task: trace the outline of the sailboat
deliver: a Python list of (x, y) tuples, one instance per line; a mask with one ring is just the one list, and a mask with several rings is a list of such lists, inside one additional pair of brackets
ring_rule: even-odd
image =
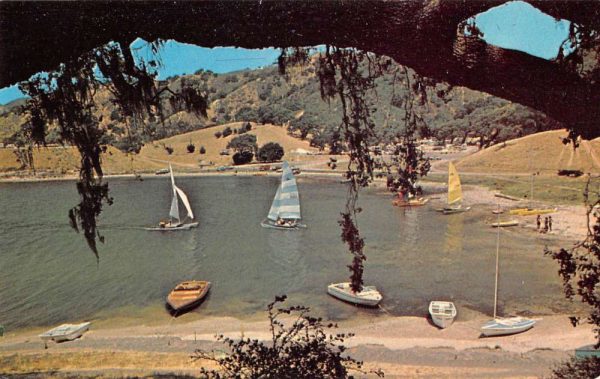
[[(171, 165), (169, 167), (173, 196), (169, 215), (170, 219), (167, 221), (161, 221), (157, 227), (149, 227), (144, 229), (154, 231), (167, 231), (186, 230), (198, 226), (198, 222), (185, 222), (188, 218), (193, 221), (194, 217), (187, 195), (180, 188), (176, 186)], [(186, 217), (182, 220), (179, 213), (179, 198), (185, 206), (187, 213)]]
[[(500, 237), (500, 228), (497, 228), (496, 255), (495, 291), (494, 294), (494, 315), (493, 319), (487, 322), (480, 328), (483, 335), (488, 337), (493, 336), (511, 335), (523, 332), (529, 330), (535, 325), (536, 321), (525, 317), (519, 317), (501, 318), (497, 317), (497, 306), (498, 284), (499, 251)], [(499, 221), (499, 214), (498, 216), (498, 223)]]
[(294, 175), (287, 161), (284, 161), (282, 167), (282, 175), (280, 184), (277, 190), (270, 209), (267, 218), (261, 222), (261, 227), (270, 228), (285, 230), (303, 228), (307, 227), (299, 222), (301, 219), (300, 202), (297, 184)]
[(450, 214), (464, 212), (470, 210), (471, 207), (462, 207), (462, 189), (460, 179), (457, 172), (456, 168), (452, 162), (449, 162), (448, 173), (448, 185), (447, 206), (437, 210), (446, 214)]

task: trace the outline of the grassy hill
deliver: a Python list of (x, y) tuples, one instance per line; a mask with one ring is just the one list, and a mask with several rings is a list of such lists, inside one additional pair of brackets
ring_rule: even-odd
[(568, 134), (565, 130), (554, 130), (535, 134), (512, 140), (489, 147), (460, 160), (456, 167), (462, 172), (497, 173), (526, 173), (539, 172), (543, 174), (556, 175), (558, 170), (580, 170), (586, 173), (600, 173), (600, 140), (582, 141), (578, 149), (573, 149), (573, 145), (564, 145), (560, 140)]
[[(233, 129), (241, 127), (242, 122), (224, 125), (216, 126), (159, 140), (146, 144), (138, 154), (126, 154), (113, 147), (109, 147), (102, 156), (104, 172), (108, 174), (117, 174), (138, 172), (153, 172), (161, 168), (165, 168), (170, 161), (179, 171), (198, 172), (201, 166), (207, 166), (213, 168), (223, 165), (232, 165), (232, 155), (220, 155), (221, 150), (225, 149), (228, 142), (238, 134), (233, 134), (227, 137), (216, 138), (214, 134), (228, 127)], [(60, 175), (78, 173), (79, 159), (76, 149), (69, 147), (49, 147), (45, 148), (33, 149), (34, 164), (37, 171)], [(299, 139), (289, 135), (284, 127), (272, 125), (258, 125), (254, 124), (248, 134), (256, 135), (258, 147), (268, 142), (277, 142), (284, 148), (285, 154), (284, 159), (294, 162), (308, 159), (303, 154), (294, 154), (295, 149), (302, 149), (316, 153), (317, 149), (310, 147), (308, 141)], [(0, 148), (0, 172), (10, 172), (19, 170), (21, 166), (12, 148)], [(191, 142), (195, 145), (196, 149), (194, 153), (187, 153), (187, 145)], [(201, 145), (207, 150), (205, 154), (199, 154)], [(169, 155), (165, 147), (173, 147), (173, 153)]]

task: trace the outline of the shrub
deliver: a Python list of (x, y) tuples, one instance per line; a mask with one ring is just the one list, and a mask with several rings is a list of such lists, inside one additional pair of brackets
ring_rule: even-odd
[(174, 149), (170, 146), (165, 146), (165, 149), (170, 156), (174, 151)]
[(206, 150), (204, 146), (201, 146), (199, 150), (200, 155), (201, 154), (205, 154), (206, 152)]
[(233, 156), (233, 160), (235, 165), (239, 165), (246, 164), (251, 162), (253, 158), (253, 153), (249, 151), (242, 151), (240, 152), (236, 152)]
[(244, 134), (237, 136), (230, 141), (229, 142), (226, 147), (233, 149), (237, 152), (248, 151), (253, 153), (257, 151), (258, 148), (256, 140), (256, 136), (251, 134)]
[(217, 139), (221, 137), (222, 136), (222, 132), (220, 131), (215, 132), (214, 134)]
[(195, 149), (195, 145), (190, 141), (188, 145), (187, 144), (187, 149), (188, 153), (194, 153)]
[(233, 132), (231, 128), (230, 127), (227, 127), (223, 130), (222, 135), (224, 137), (226, 137), (232, 134)]
[(279, 161), (284, 155), (284, 150), (282, 146), (277, 143), (269, 142), (261, 147), (258, 151), (257, 155), (257, 159), (262, 162), (266, 162)]
[(566, 361), (554, 368), (551, 378), (554, 379), (568, 379), (591, 378), (597, 378), (600, 374), (600, 358), (594, 357), (581, 358), (573, 357), (570, 360)]

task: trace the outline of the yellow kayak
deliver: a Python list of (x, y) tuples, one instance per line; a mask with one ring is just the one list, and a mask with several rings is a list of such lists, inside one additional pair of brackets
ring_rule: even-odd
[(557, 211), (557, 208), (536, 209), (522, 208), (517, 208), (519, 209), (514, 209), (509, 211), (509, 214), (514, 215), (524, 216), (533, 215), (537, 215), (553, 213)]

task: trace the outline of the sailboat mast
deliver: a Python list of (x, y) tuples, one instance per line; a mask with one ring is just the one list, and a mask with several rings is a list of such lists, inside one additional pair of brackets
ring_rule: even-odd
[[(498, 212), (497, 219), (497, 229), (496, 252), (495, 275), (495, 281), (494, 304), (494, 319), (496, 318), (497, 314), (497, 304), (498, 286), (498, 282), (499, 260), (499, 254), (500, 232), (500, 213)], [(499, 204), (498, 207), (497, 205), (499, 211)]]

